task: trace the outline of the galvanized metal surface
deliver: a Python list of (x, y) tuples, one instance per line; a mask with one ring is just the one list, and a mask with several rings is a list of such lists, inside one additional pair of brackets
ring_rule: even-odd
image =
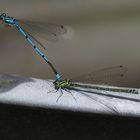
[[(72, 91), (68, 92), (64, 90), (63, 91), (63, 96), (58, 100), (60, 101), (56, 102), (57, 98), (61, 95), (61, 91), (59, 90), (56, 92), (53, 86), (53, 82), (50, 80), (45, 80), (33, 78), (26, 78), (15, 75), (1, 75), (0, 78), (0, 102), (3, 103), (10, 104), (21, 105), (51, 109), (65, 110), (69, 111), (82, 112), (88, 113), (107, 114), (121, 116), (140, 116), (140, 95), (138, 94), (119, 93), (115, 92), (106, 91), (98, 92), (92, 89), (81, 89), (77, 91), (73, 90)], [(70, 92), (72, 93), (72, 95), (71, 96)], [(74, 95), (75, 99), (73, 97)]]

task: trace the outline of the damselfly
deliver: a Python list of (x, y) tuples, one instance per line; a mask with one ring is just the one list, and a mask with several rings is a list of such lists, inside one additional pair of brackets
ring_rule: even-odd
[[(60, 75), (52, 64), (48, 59), (38, 47), (39, 46), (40, 46), (45, 49), (45, 46), (32, 34), (35, 33), (36, 33), (37, 36), (41, 36), (46, 38), (47, 40), (54, 41), (56, 40), (58, 35), (64, 34), (66, 31), (65, 27), (63, 25), (59, 25), (46, 23), (39, 23), (41, 22), (36, 23), (31, 21), (19, 20), (12, 17), (7, 16), (4, 12), (0, 16), (0, 20), (3, 24), (14, 27), (25, 37), (32, 47), (45, 61), (50, 66), (53, 71), (55, 75), (55, 80), (53, 84), (54, 84), (56, 90), (58, 90), (60, 89), (62, 94), (60, 96), (58, 99), (62, 96), (63, 92), (62, 93), (62, 89), (68, 91), (69, 93), (69, 90), (74, 90), (75, 87), (79, 87), (90, 88), (98, 90), (106, 91), (121, 92), (132, 93), (137, 94), (138, 92), (137, 90), (131, 89), (118, 89), (93, 86), (82, 85), (78, 83), (73, 82), (72, 80), (66, 79), (62, 79), (61, 74)], [(112, 75), (116, 76), (118, 75), (122, 76), (125, 74), (126, 70), (123, 66), (118, 66), (120, 67), (115, 67), (106, 69), (106, 72), (109, 72), (110, 75), (112, 71), (113, 72)], [(90, 77), (91, 78), (93, 82), (96, 78), (94, 73), (93, 73), (86, 75), (82, 76), (82, 81), (89, 81)], [(100, 78), (102, 76), (102, 71), (99, 75)], [(114, 73), (114, 69), (116, 72), (118, 73)], [(100, 80), (102, 79), (98, 79)]]
[[(97, 71), (92, 72), (89, 74), (82, 75), (77, 77), (72, 80), (67, 79), (65, 80), (58, 81), (54, 81), (54, 86), (57, 92), (58, 89), (59, 91), (60, 89), (61, 93), (57, 100), (58, 101), (63, 94), (63, 91), (61, 90), (64, 90), (70, 93), (74, 97), (71, 92), (71, 90), (81, 91), (85, 91), (80, 89), (90, 89), (101, 92), (107, 91), (124, 93), (137, 94), (138, 94), (138, 90), (133, 88), (125, 88), (109, 87), (110, 82), (111, 84), (111, 79), (119, 78), (119, 80), (124, 77), (127, 71), (127, 68), (121, 65), (120, 66), (116, 66), (102, 69)], [(84, 82), (84, 83), (78, 83), (80, 82)], [(91, 83), (93, 84), (94, 82), (94, 85), (91, 85)], [(106, 84), (106, 86), (101, 84)], [(85, 82), (87, 83), (85, 84), (84, 84)], [(99, 84), (101, 85), (96, 85)]]
[(34, 35), (31, 34), (36, 33), (36, 35), (39, 35), (46, 38), (48, 40), (52, 41), (56, 40), (58, 35), (64, 34), (66, 31), (65, 27), (63, 25), (59, 25), (48, 23), (33, 22), (31, 21), (19, 20), (12, 17), (7, 16), (5, 13), (2, 13), (0, 16), (0, 20), (3, 24), (14, 27), (23, 35), (30, 44), (35, 51), (44, 59), (47, 64), (49, 64), (49, 65), (53, 71), (55, 75), (55, 80), (57, 81), (61, 81), (62, 79), (61, 74), (58, 73), (56, 69), (48, 59), (38, 47), (39, 46), (43, 47), (45, 50), (45, 46), (39, 41), (38, 41)]

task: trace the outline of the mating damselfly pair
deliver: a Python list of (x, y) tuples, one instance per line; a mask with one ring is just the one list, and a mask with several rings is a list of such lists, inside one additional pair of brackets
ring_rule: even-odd
[[(88, 86), (80, 85), (82, 84), (75, 83), (70, 80), (66, 79), (62, 79), (62, 77), (61, 75), (52, 64), (49, 60), (39, 48), (40, 47), (44, 48), (45, 50), (45, 47), (33, 34), (44, 37), (48, 40), (52, 41), (56, 39), (58, 35), (60, 35), (66, 33), (66, 30), (64, 26), (55, 24), (47, 23), (34, 22), (26, 20), (19, 20), (12, 17), (8, 16), (4, 13), (3, 12), (0, 16), (0, 20), (3, 24), (14, 27), (16, 28), (18, 32), (24, 36), (31, 46), (45, 61), (51, 68), (55, 75), (55, 79), (54, 84), (56, 90), (58, 90), (60, 89), (62, 94), (61, 94), (60, 98), (61, 97), (63, 93), (62, 90), (70, 90), (74, 87), (86, 87)], [(108, 74), (112, 74), (114, 76), (123, 76), (126, 71), (125, 67), (123, 66), (116, 66), (111, 68), (105, 69)], [(116, 89), (106, 88), (94, 86), (89, 86), (87, 87), (89, 88), (93, 88), (97, 90), (109, 91), (118, 92), (122, 92), (138, 94), (138, 91), (134, 89)], [(91, 78), (93, 82), (96, 78), (94, 73), (93, 73), (86, 75), (82, 76), (82, 80), (86, 81), (90, 78)], [(102, 73), (99, 73), (99, 77), (102, 76), (103, 76)]]

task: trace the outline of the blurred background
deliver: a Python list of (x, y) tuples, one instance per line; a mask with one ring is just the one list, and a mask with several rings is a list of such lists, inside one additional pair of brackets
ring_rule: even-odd
[[(23, 0), (0, 0), (0, 11), (5, 13), (18, 19), (24, 19), (43, 22), (50, 22), (58, 24), (63, 24), (67, 29), (67, 33), (59, 37), (59, 40), (56, 42), (47, 42), (47, 49), (45, 53), (53, 64), (55, 65), (58, 71), (62, 74), (64, 78), (69, 78), (76, 77), (79, 75), (89, 73), (95, 70), (118, 65), (125, 65), (128, 69), (127, 76), (121, 81), (119, 81), (122, 86), (136, 87), (140, 87), (140, 80), (139, 76), (140, 72), (140, 62), (139, 64), (140, 56), (140, 9), (140, 1), (134, 0), (105, 0), (107, 1), (99, 0), (70, 0)], [(0, 25), (0, 73), (12, 74), (16, 74), (26, 76), (47, 79), (54, 79), (54, 76), (51, 70), (41, 58), (34, 52), (30, 46), (26, 41), (15, 29), (11, 28), (6, 28), (2, 25)]]

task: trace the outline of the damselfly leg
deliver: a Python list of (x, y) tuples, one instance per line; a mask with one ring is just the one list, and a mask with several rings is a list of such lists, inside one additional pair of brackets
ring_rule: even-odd
[(66, 92), (71, 94), (72, 98), (76, 101), (76, 99), (70, 90), (69, 87), (73, 85), (73, 83), (68, 79), (64, 79), (66, 80), (57, 81), (57, 80), (53, 82), (55, 90), (56, 93), (59, 89), (61, 93), (57, 100), (58, 103), (58, 101), (64, 93), (63, 92), (63, 91), (67, 91)]

